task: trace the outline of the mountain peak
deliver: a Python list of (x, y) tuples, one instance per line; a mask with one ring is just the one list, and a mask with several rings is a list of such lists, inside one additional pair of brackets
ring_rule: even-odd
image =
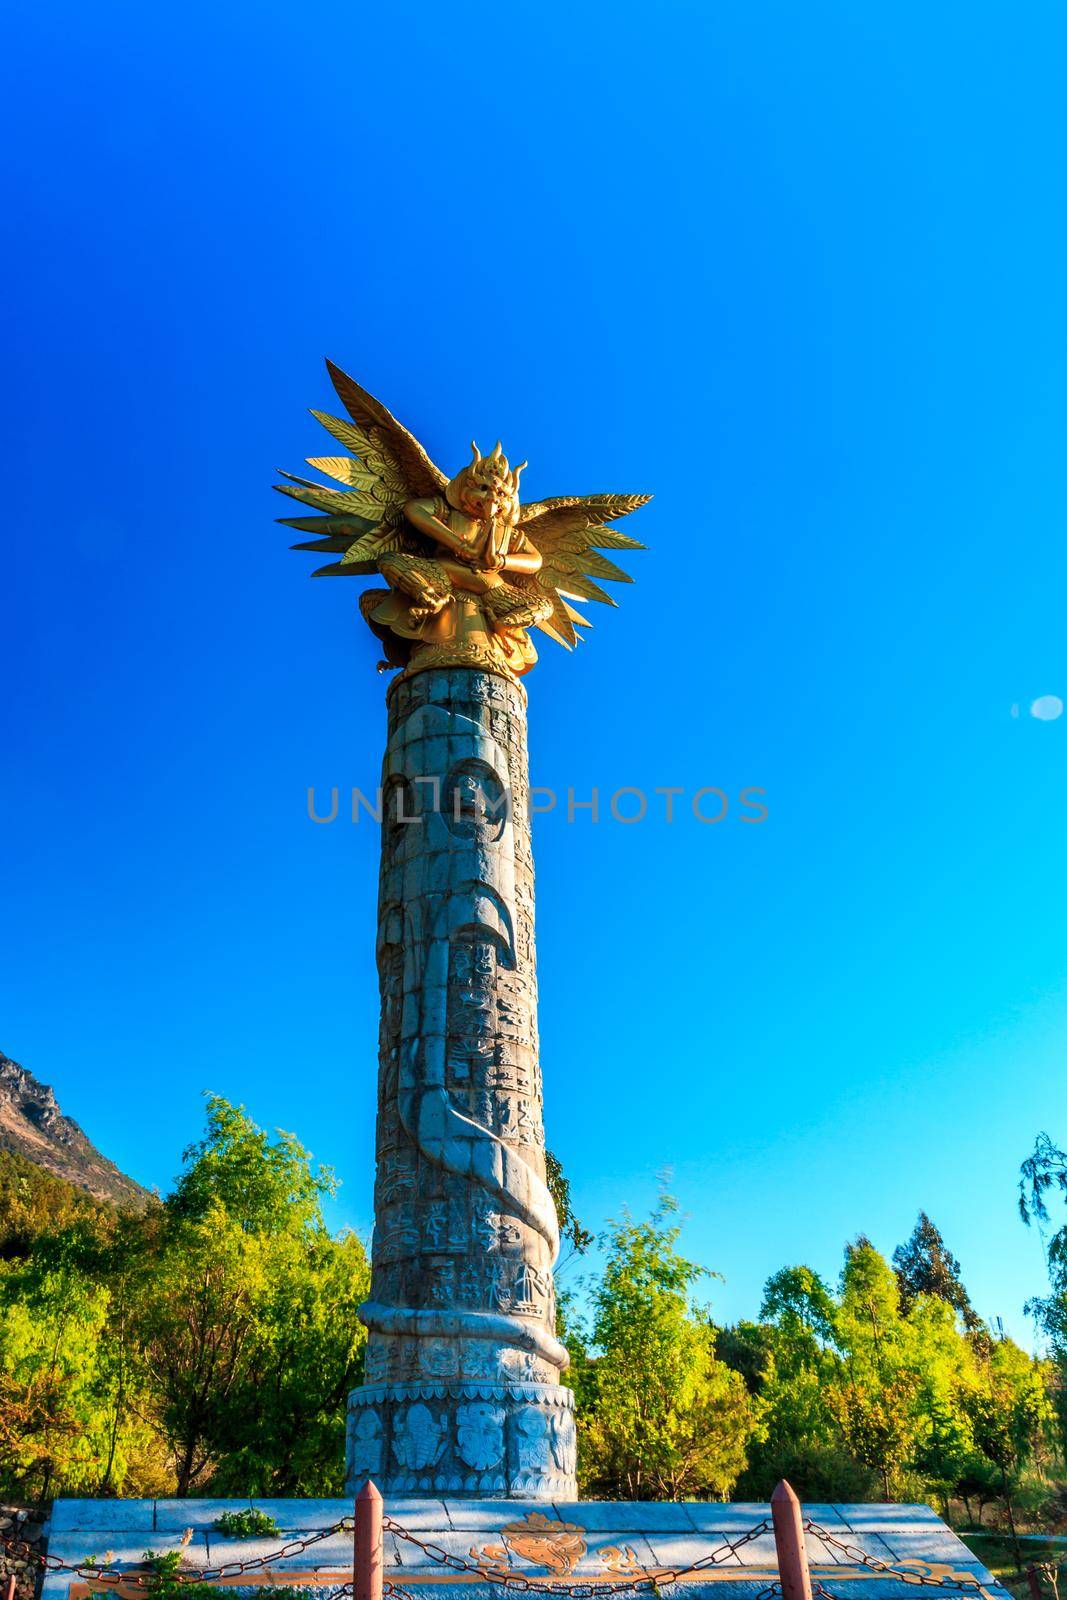
[(77, 1123), (62, 1112), (52, 1088), (0, 1051), (0, 1149), (13, 1151), (38, 1166), (99, 1199), (122, 1205), (143, 1205), (150, 1197), (149, 1192), (124, 1174), (94, 1146)]

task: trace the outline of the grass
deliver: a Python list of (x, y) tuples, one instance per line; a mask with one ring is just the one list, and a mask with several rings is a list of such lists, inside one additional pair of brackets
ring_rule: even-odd
[[(1031, 1564), (1055, 1563), (1067, 1560), (1067, 1545), (1040, 1542), (1029, 1538), (1022, 1541), (1023, 1572), (1019, 1571), (1016, 1565), (1014, 1549), (1010, 1536), (999, 1530), (995, 1532), (962, 1528), (956, 1530), (961, 1538), (974, 1552), (995, 1578), (1019, 1600), (1030, 1600), (1030, 1589), (1025, 1569)], [(1039, 1573), (1041, 1593), (1048, 1600), (1055, 1600), (1055, 1591), (1046, 1578)], [(1063, 1595), (1067, 1598), (1067, 1572), (1061, 1580)]]

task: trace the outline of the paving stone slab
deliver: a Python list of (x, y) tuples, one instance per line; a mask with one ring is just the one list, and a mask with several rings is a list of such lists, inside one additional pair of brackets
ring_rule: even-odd
[[(112, 1552), (115, 1566), (138, 1565), (142, 1560), (145, 1552), (162, 1553), (183, 1549), (180, 1531), (98, 1529), (69, 1529), (54, 1533), (49, 1541), (48, 1554), (68, 1563), (81, 1563), (88, 1557), (99, 1557), (108, 1551)], [(183, 1551), (183, 1559), (192, 1565), (204, 1566), (208, 1564), (208, 1549), (205, 1534), (197, 1532)]]
[[(340, 1565), (351, 1567), (353, 1556), (353, 1537), (351, 1532), (340, 1532), (318, 1542), (304, 1551), (272, 1560), (262, 1569), (273, 1571), (333, 1569)], [(213, 1567), (239, 1562), (266, 1561), (283, 1545), (291, 1541), (291, 1536), (284, 1533), (249, 1539), (230, 1539), (208, 1532), (206, 1537), (209, 1554), (209, 1564)]]
[[(929, 1506), (919, 1504), (835, 1503), (834, 1509), (848, 1525), (857, 1530), (876, 1530), (888, 1527), (945, 1527), (944, 1523)], [(811, 1515), (810, 1510), (806, 1506), (804, 1515)]]
[[(559, 1520), (555, 1509), (551, 1503), (522, 1500), (471, 1500), (465, 1501), (448, 1499), (444, 1503), (449, 1526), (456, 1531), (497, 1531), (506, 1524), (519, 1521), (532, 1514), (546, 1516), (554, 1521)], [(393, 1510), (393, 1502), (389, 1502), (386, 1509), (395, 1520), (415, 1528), (423, 1528), (430, 1525), (413, 1510), (410, 1519)]]
[[(736, 1547), (733, 1559), (724, 1565), (734, 1566), (734, 1560), (742, 1568), (763, 1568), (777, 1572), (777, 1556), (773, 1533), (768, 1531)], [(738, 1529), (718, 1529), (704, 1531), (705, 1553), (710, 1553), (719, 1544), (736, 1542)]]
[(154, 1499), (100, 1500), (71, 1498), (56, 1501), (51, 1516), (52, 1532), (56, 1533), (69, 1529), (144, 1529), (150, 1532), (154, 1527), (155, 1503)]
[(607, 1576), (614, 1580), (624, 1581), (631, 1576), (639, 1577), (656, 1565), (652, 1549), (643, 1536), (633, 1531), (625, 1532), (597, 1531), (587, 1535), (586, 1548), (569, 1573), (559, 1575), (565, 1579), (579, 1579), (583, 1576), (594, 1574)]
[[(770, 1518), (770, 1506), (765, 1503), (726, 1503), (702, 1501), (683, 1501), (693, 1527), (698, 1531), (726, 1532), (732, 1537), (739, 1533), (747, 1531), (757, 1524)], [(635, 1509), (640, 1509), (640, 1502)]]
[(944, 1525), (936, 1528), (928, 1528), (924, 1525), (918, 1528), (883, 1528), (878, 1536), (893, 1553), (896, 1558), (916, 1557), (941, 1562), (973, 1561), (979, 1559), (953, 1531)]
[(457, 1501), (449, 1502), (427, 1499), (390, 1497), (385, 1505), (385, 1512), (397, 1523), (421, 1534), (428, 1531), (449, 1531), (453, 1526), (449, 1513), (449, 1505), (459, 1508), (486, 1503)]
[[(842, 1542), (846, 1543), (850, 1549), (860, 1551), (876, 1560), (892, 1564), (899, 1558), (897, 1554), (887, 1541), (886, 1531), (876, 1532), (853, 1529), (842, 1536)], [(907, 1533), (902, 1530), (896, 1530), (893, 1536), (898, 1550), (906, 1552), (905, 1547), (910, 1543)], [(848, 1561), (847, 1555), (843, 1560)]]
[[(52, 1534), (47, 1554), (72, 1565), (83, 1563), (89, 1557), (102, 1557), (107, 1551), (112, 1556), (114, 1569), (139, 1567), (145, 1552), (163, 1553), (182, 1548), (180, 1532), (164, 1533), (137, 1530), (136, 1529), (69, 1529)], [(75, 1574), (48, 1572), (42, 1587), (42, 1600), (67, 1600), (71, 1583), (85, 1581)], [(198, 1534), (182, 1551), (184, 1564), (196, 1568), (203, 1568), (209, 1564), (207, 1544), (203, 1534)]]
[(254, 1499), (251, 1503), (255, 1508), (267, 1511), (272, 1515), (280, 1528), (295, 1531), (305, 1531), (320, 1527), (330, 1526), (354, 1515), (354, 1499), (311, 1499), (284, 1498), (265, 1500)]
[[(429, 1543), (438, 1546), (451, 1556), (465, 1560), (471, 1541), (485, 1536), (472, 1531), (456, 1532), (450, 1529), (440, 1529), (430, 1530), (415, 1528), (411, 1529)], [(413, 1571), (431, 1572), (442, 1570), (442, 1563), (428, 1554), (416, 1543), (397, 1537), (395, 1541), (400, 1568), (406, 1573)]]
[[(832, 1592), (843, 1600), (902, 1600), (905, 1595), (909, 1598), (922, 1592), (910, 1586), (905, 1588), (898, 1579), (866, 1576), (861, 1579), (843, 1579), (836, 1577), (831, 1580)], [(958, 1589), (950, 1588), (941, 1592), (943, 1600), (982, 1600), (977, 1590), (962, 1587)], [(975, 1569), (974, 1574), (983, 1584), (992, 1600), (1008, 1600), (1008, 1592)]]
[(399, 1568), (402, 1564), (399, 1543), (394, 1536), (386, 1531), (383, 1535), (383, 1559), (386, 1568)]
[(576, 1523), (591, 1531), (609, 1530), (618, 1532), (633, 1531), (648, 1533), (653, 1530), (692, 1532), (694, 1528), (687, 1504), (680, 1502), (647, 1502), (584, 1501), (567, 1503), (557, 1502), (554, 1508), (561, 1521)]
[(849, 1564), (846, 1556), (838, 1551), (834, 1546), (820, 1538), (816, 1533), (805, 1531), (805, 1546), (810, 1564), (831, 1567)]
[(805, 1520), (810, 1520), (825, 1527), (830, 1531), (838, 1533), (846, 1527), (845, 1523), (837, 1507), (828, 1503), (809, 1503), (805, 1502), (802, 1509)]
[[(700, 1533), (665, 1534), (655, 1530), (649, 1530), (646, 1537), (660, 1567), (684, 1568), (704, 1559), (718, 1548), (731, 1542), (731, 1536), (721, 1531), (707, 1530)], [(756, 1567), (777, 1568), (773, 1534), (763, 1534), (734, 1553), (726, 1552), (721, 1564), (723, 1568)], [(809, 1563), (832, 1567), (845, 1564), (846, 1558), (835, 1555), (833, 1548), (811, 1533), (805, 1535)]]
[(755, 1600), (770, 1580), (770, 1574), (753, 1574), (752, 1578), (743, 1580), (725, 1575), (709, 1579), (685, 1581), (678, 1591), (679, 1596), (684, 1595), (684, 1600)]
[(181, 1531), (190, 1526), (199, 1531), (206, 1531), (217, 1518), (225, 1513), (247, 1511), (251, 1505), (248, 1499), (162, 1499), (155, 1502), (155, 1517), (154, 1526), (157, 1531)]
[[(265, 1570), (276, 1573), (288, 1573), (307, 1570), (344, 1571), (351, 1575), (353, 1560), (353, 1538), (351, 1532), (341, 1532), (318, 1543), (303, 1553), (285, 1557), (272, 1561)], [(270, 1554), (270, 1546), (277, 1548), (277, 1540), (268, 1541), (266, 1554)]]
[[(648, 1531), (646, 1537), (653, 1554), (655, 1566), (663, 1568), (686, 1568), (710, 1555), (725, 1542), (725, 1535), (691, 1530), (684, 1532), (661, 1531), (654, 1528)], [(722, 1566), (737, 1569), (741, 1564), (739, 1556), (730, 1554), (724, 1560)]]
[(331, 1525), (353, 1513), (353, 1502), (349, 1500), (293, 1499), (250, 1500), (244, 1499), (173, 1499), (159, 1499), (155, 1504), (155, 1526), (157, 1530), (182, 1529), (189, 1526), (199, 1529), (210, 1529), (217, 1518), (226, 1513), (246, 1511), (251, 1508), (261, 1510), (272, 1516), (280, 1529), (289, 1532), (300, 1532)]

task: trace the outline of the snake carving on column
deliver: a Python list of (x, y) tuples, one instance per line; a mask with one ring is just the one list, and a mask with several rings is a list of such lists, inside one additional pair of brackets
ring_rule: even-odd
[[(491, 1296), (453, 1292), (447, 1305), (390, 1305), (376, 1296), (362, 1310), (363, 1321), (377, 1334), (484, 1339), (531, 1353), (559, 1371), (567, 1365), (567, 1350), (554, 1336), (548, 1295), (541, 1305), (528, 1288), (549, 1281), (559, 1244), (558, 1221), (544, 1171), (536, 1058), (533, 973), (525, 970), (516, 946), (515, 831), (506, 752), (473, 721), (437, 706), (424, 706), (398, 726), (387, 762), (383, 792), (403, 793), (412, 809), (386, 823), (405, 832), (387, 859), (403, 861), (403, 887), (410, 891), (381, 920), (383, 943), (393, 945), (399, 921), (404, 979), (396, 1052), (395, 1101), (399, 1124), (425, 1164), (456, 1179), (436, 1197), (466, 1189), (471, 1251), (477, 1251), (478, 1222), (495, 1216), (521, 1248), (503, 1256), (499, 1267), (527, 1290), (508, 1301), (508, 1284), (494, 1283)], [(508, 1050), (530, 1054), (528, 1097), (489, 1088), (494, 1069)], [(481, 957), (484, 1005), (478, 1006), (477, 972), (457, 972), (457, 963), (472, 952)], [(496, 990), (509, 981), (510, 1014), (504, 1019)], [(427, 1256), (425, 1225), (416, 1246)], [(474, 1062), (464, 1060), (464, 1047), (473, 1047)]]

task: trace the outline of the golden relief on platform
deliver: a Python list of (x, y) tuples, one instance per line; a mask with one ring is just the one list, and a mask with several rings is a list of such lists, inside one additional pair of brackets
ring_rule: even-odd
[(364, 592), (359, 608), (386, 651), (381, 667), (404, 667), (408, 673), (438, 666), (471, 666), (517, 678), (538, 659), (528, 630), (537, 627), (570, 649), (591, 624), (571, 603), (589, 600), (615, 605), (597, 580), (632, 581), (601, 550), (644, 548), (609, 524), (646, 503), (649, 495), (604, 494), (550, 499), (522, 505), (518, 481), (526, 463), (511, 467), (499, 444), (486, 456), (472, 443), (471, 460), (451, 479), (439, 469), (412, 435), (382, 405), (330, 362), (326, 365), (351, 421), (313, 410), (313, 414), (348, 454), (307, 459), (309, 465), (345, 487), (339, 489), (287, 474), (278, 490), (318, 512), (317, 516), (283, 519), (284, 525), (317, 537), (293, 547), (340, 557), (317, 570), (313, 576), (382, 576), (389, 588)]
[[(472, 1547), (469, 1552), (470, 1559), (487, 1570), (509, 1571), (509, 1557), (517, 1556), (534, 1566), (542, 1567), (555, 1577), (569, 1577), (588, 1550), (587, 1532), (581, 1525), (559, 1521), (540, 1512), (531, 1512), (522, 1519), (502, 1526), (499, 1542)], [(603, 1574), (626, 1577), (644, 1573), (633, 1547), (627, 1545), (608, 1545), (595, 1554)]]
[(502, 1526), (500, 1543), (470, 1550), (471, 1559), (495, 1567), (506, 1567), (509, 1553), (517, 1555), (534, 1565), (543, 1567), (556, 1576), (570, 1575), (587, 1549), (585, 1530), (577, 1524), (565, 1523), (538, 1512), (532, 1512), (522, 1519)]

